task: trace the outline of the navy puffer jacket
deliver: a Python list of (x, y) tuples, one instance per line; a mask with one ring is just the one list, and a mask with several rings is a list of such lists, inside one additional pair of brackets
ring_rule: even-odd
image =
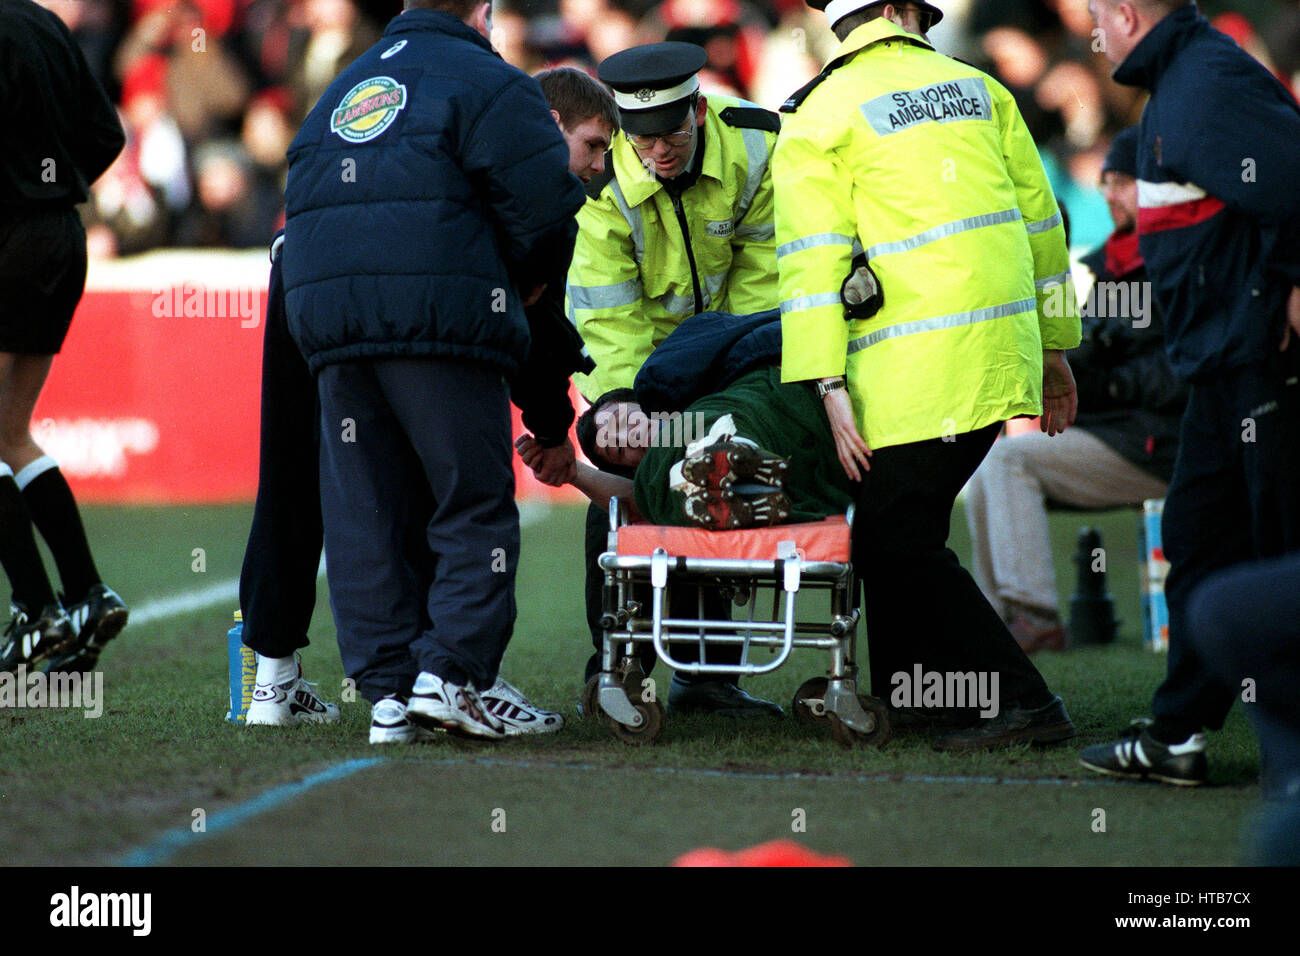
[(568, 172), (568, 151), (535, 80), (503, 61), (477, 32), (447, 12), (416, 9), (395, 17), (381, 40), (344, 71), (321, 97), (288, 150), (284, 274), (290, 330), (314, 373), (326, 364), (362, 358), (449, 357), (486, 362), (511, 376), (528, 352), (529, 332), (519, 293), (567, 270), (577, 230), (575, 214), (586, 198), (579, 180)]
[(720, 391), (744, 374), (762, 365), (779, 364), (781, 356), (781, 327), (779, 310), (773, 309), (744, 315), (715, 312), (699, 313), (685, 320), (673, 330), (644, 363), (635, 378), (634, 387), (641, 407), (648, 412), (683, 411), (696, 400)]

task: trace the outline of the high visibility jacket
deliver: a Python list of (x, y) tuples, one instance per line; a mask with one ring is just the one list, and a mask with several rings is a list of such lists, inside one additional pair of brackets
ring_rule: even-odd
[[(790, 98), (773, 161), (783, 340), (783, 381), (846, 375), (860, 433), (872, 448), (961, 434), (1016, 416), (1041, 413), (1042, 348), (1067, 349), (1080, 344), (1080, 326), (1061, 216), (1033, 141), (1008, 91), (985, 73), (943, 55), (887, 20), (877, 18), (851, 32), (820, 77)], [(863, 251), (879, 281), (884, 303), (874, 317), (846, 321), (840, 293), (854, 255)]]
[(680, 195), (681, 214), (660, 181), (644, 168), (626, 137), (617, 136), (612, 148), (612, 176), (578, 213), (579, 233), (567, 285), (569, 317), (577, 326), (597, 367), (591, 376), (574, 376), (580, 390), (591, 400), (613, 387), (632, 387), (637, 370), (658, 344), (686, 317), (706, 310), (746, 314), (776, 307), (777, 291), (770, 156), (776, 131), (731, 123), (768, 122), (775, 128), (776, 116), (730, 96), (707, 96), (703, 163), (698, 180)]

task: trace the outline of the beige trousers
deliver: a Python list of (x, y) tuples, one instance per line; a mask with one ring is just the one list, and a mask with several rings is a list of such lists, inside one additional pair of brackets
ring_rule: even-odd
[(1050, 613), (1059, 609), (1045, 499), (1081, 508), (1102, 509), (1141, 504), (1145, 499), (1164, 497), (1167, 484), (1131, 463), (1085, 430), (1075, 427), (1051, 437), (1037, 430), (999, 439), (966, 485), (964, 502), (974, 553), (974, 577), (992, 605), (1006, 619), (1008, 600)]

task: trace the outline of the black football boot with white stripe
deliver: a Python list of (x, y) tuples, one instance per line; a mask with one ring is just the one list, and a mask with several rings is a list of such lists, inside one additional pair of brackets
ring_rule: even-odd
[(1134, 720), (1123, 740), (1086, 747), (1080, 755), (1080, 763), (1088, 769), (1112, 776), (1138, 780), (1149, 779), (1179, 786), (1198, 786), (1207, 782), (1206, 734), (1195, 733), (1179, 743), (1167, 744), (1156, 739), (1150, 732), (1150, 718)]
[(16, 604), (11, 605), (12, 617), (0, 646), (0, 672), (13, 672), (21, 665), (34, 666), (63, 653), (76, 643), (77, 635), (69, 616), (58, 603), (46, 607), (38, 618), (33, 619), (26, 609)]
[(45, 669), (51, 673), (84, 673), (93, 670), (106, 644), (118, 636), (127, 624), (129, 610), (118, 594), (101, 582), (92, 586), (83, 600), (68, 607), (67, 612), (76, 633), (76, 642), (64, 653), (50, 662)]

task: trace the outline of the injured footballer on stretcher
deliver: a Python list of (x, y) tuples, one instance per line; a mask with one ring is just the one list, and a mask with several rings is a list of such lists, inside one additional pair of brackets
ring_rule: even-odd
[[(816, 520), (845, 511), (853, 499), (849, 482), (835, 455), (834, 441), (819, 397), (809, 382), (780, 383), (780, 316), (773, 310), (749, 315), (702, 313), (683, 322), (654, 352), (637, 375), (634, 389), (615, 389), (599, 397), (578, 420), (577, 435), (585, 453), (598, 469), (579, 463), (575, 486), (601, 507), (615, 496), (628, 503), (634, 520), (726, 530)], [(540, 445), (529, 435), (515, 442), (523, 463), (535, 469), (540, 463)]]

